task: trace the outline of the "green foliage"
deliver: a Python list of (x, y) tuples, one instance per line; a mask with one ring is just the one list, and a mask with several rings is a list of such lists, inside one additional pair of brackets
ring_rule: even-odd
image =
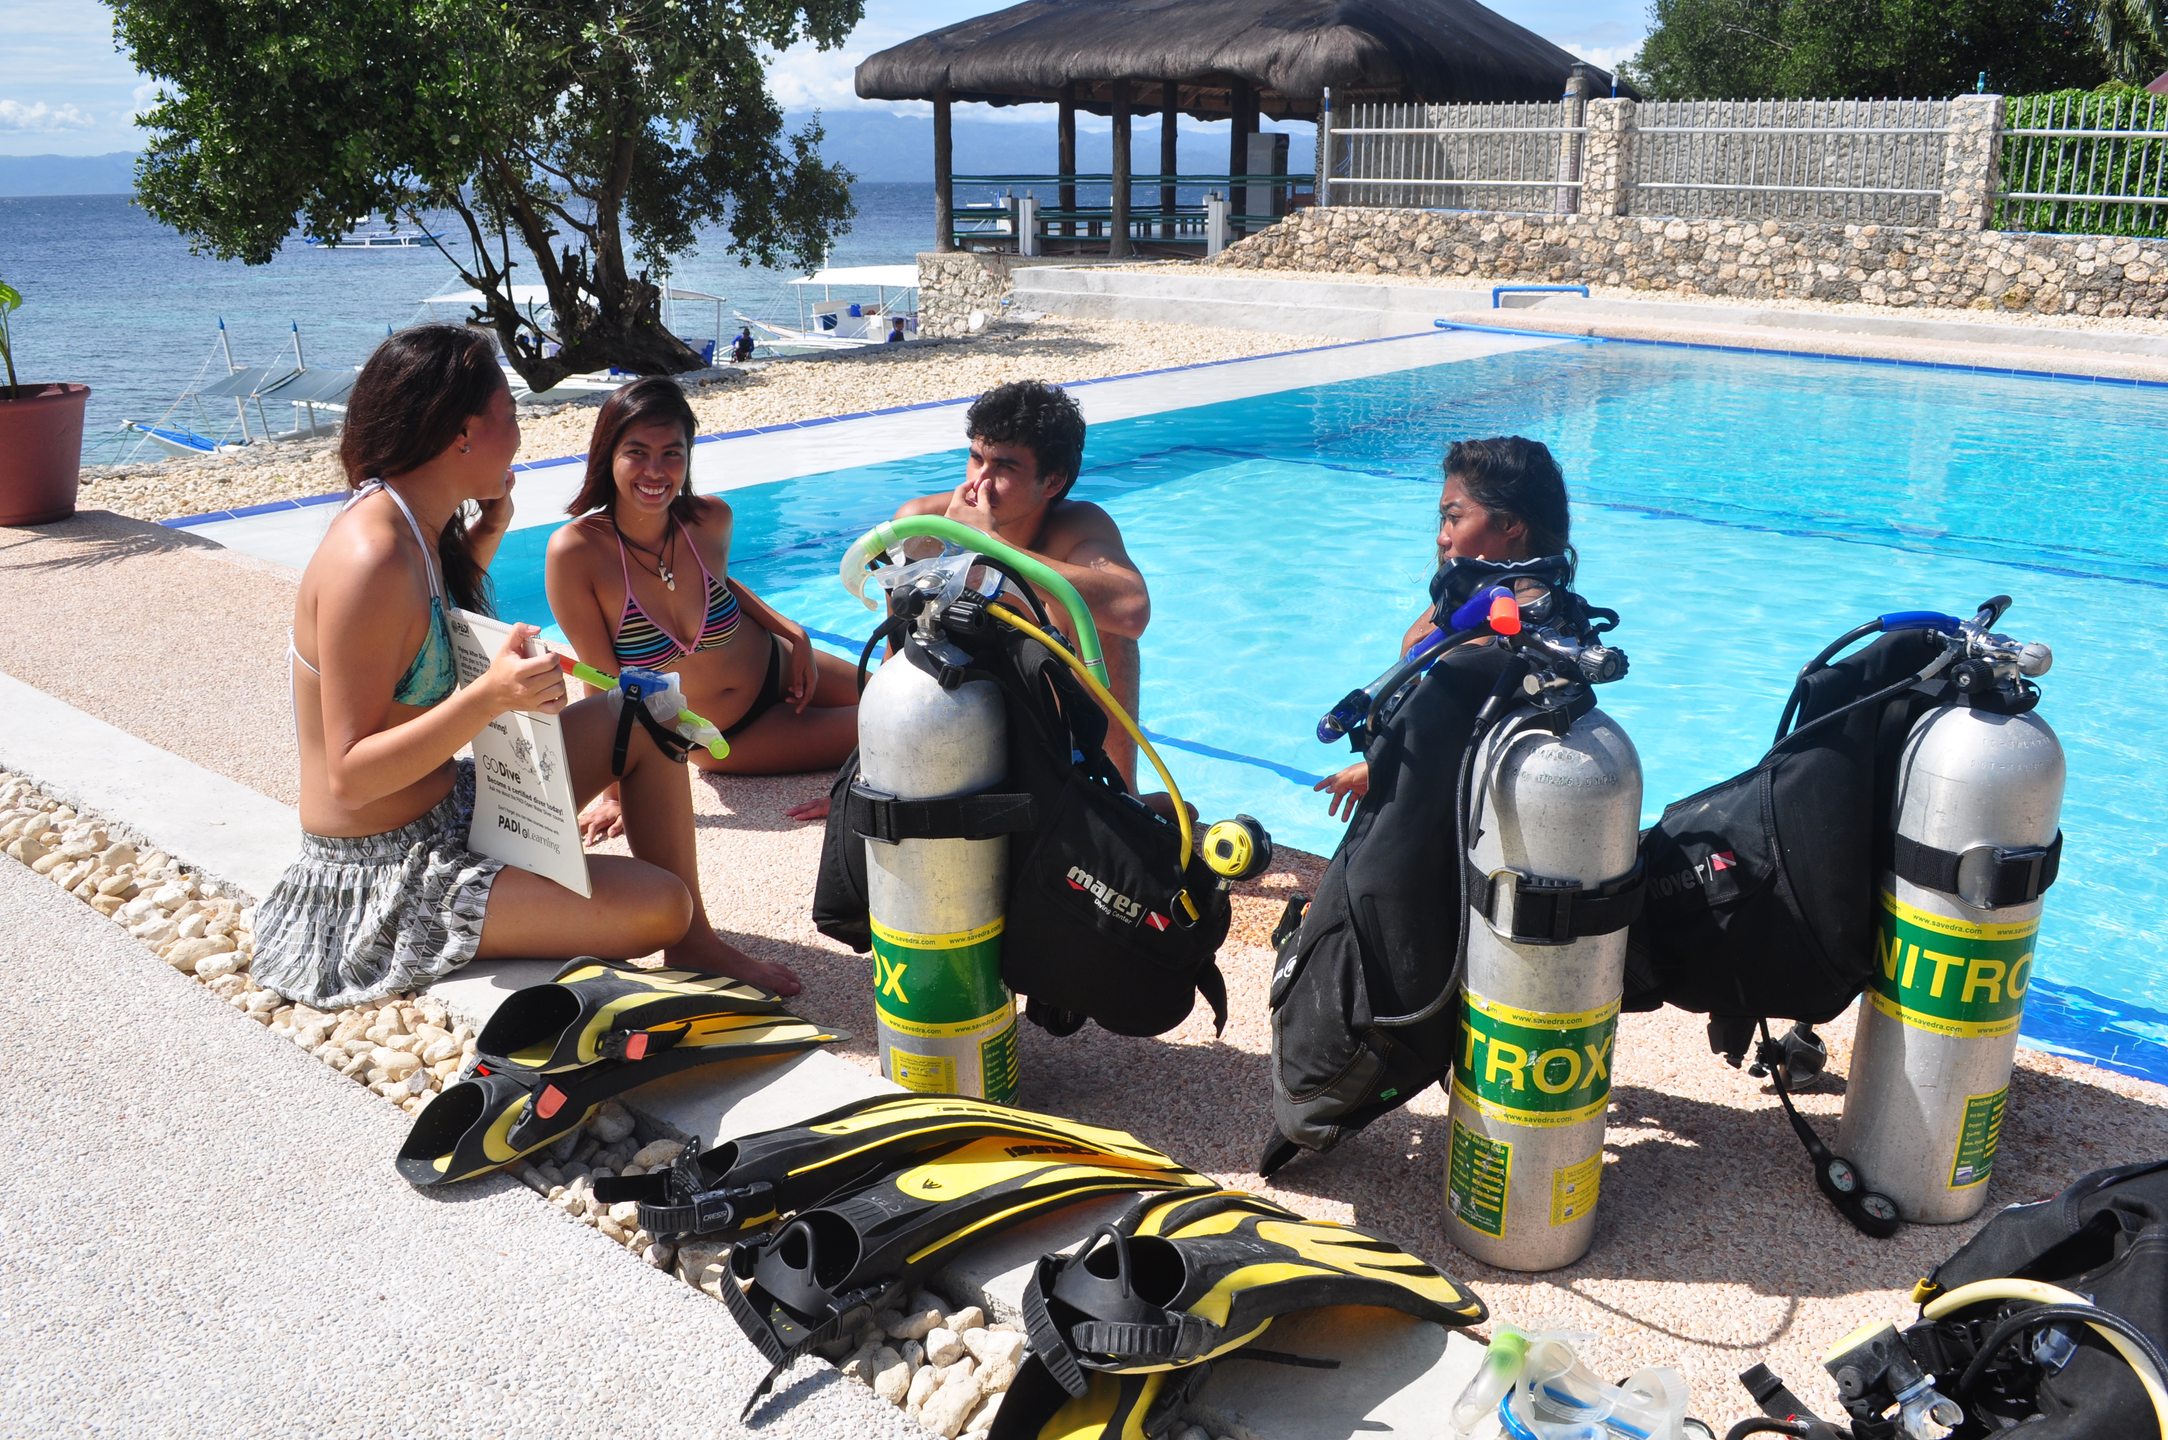
[(2168, 70), (2168, 0), (2098, 0), (2091, 8), (2094, 37), (2114, 81), (2141, 87)]
[[(2168, 196), (2168, 100), (2131, 86), (2111, 85), (2092, 92), (2072, 90), (2008, 99), (2004, 130), (2047, 129), (2119, 130), (2137, 132), (2137, 138), (2073, 138), (2004, 134), (2000, 184), (2004, 190), (2038, 194)], [(2090, 204), (2077, 202), (2003, 199), (1998, 204), (1995, 227), (2003, 230), (2168, 238), (2168, 205)]]
[(1984, 71), (1990, 91), (2013, 93), (2095, 84), (2109, 76), (2093, 28), (2099, 5), (2159, 6), (2164, 0), (1652, 0), (1650, 36), (1626, 72), (1632, 83), (1651, 99), (1840, 98), (1940, 98), (1973, 91)]
[[(818, 159), (818, 127), (788, 136), (765, 82), (764, 53), (799, 42), (838, 46), (863, 12), (860, 0), (131, 0), (113, 0), (118, 35), (139, 69), (165, 83), (144, 124), (153, 137), (138, 167), (137, 197), (153, 215), (184, 233), (199, 252), (265, 264), (298, 225), (326, 238), (346, 234), (358, 216), (454, 210), (464, 232), (446, 252), (469, 285), (489, 296), (482, 310), (520, 372), (539, 389), (569, 373), (611, 365), (652, 372), (692, 369), (697, 359), (660, 325), (660, 288), (626, 256), (654, 269), (690, 245), (701, 225), (727, 220), (731, 252), (760, 264), (817, 265), (850, 216), (849, 174)], [(555, 322), (547, 334), (509, 299), (516, 270), (548, 286)]]
[(12, 352), (12, 338), (9, 320), (10, 313), (21, 306), (22, 298), (19, 292), (4, 281), (0, 281), (0, 362), (4, 362), (8, 381), (7, 388), (12, 399), (19, 387)]

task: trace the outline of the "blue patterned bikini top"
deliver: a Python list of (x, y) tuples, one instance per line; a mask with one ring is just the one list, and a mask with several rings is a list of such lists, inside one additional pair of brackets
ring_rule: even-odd
[[(349, 508), (378, 489), (389, 495), (399, 509), (422, 550), (431, 593), (429, 619), (423, 642), (393, 690), (393, 700), (402, 705), (425, 708), (438, 704), (450, 696), (459, 680), (448, 620), (445, 597), (433, 549), (405, 499), (378, 479), (365, 482), (343, 508)], [(289, 649), (292, 658), (313, 674), (321, 673), (294, 649), (290, 636)]]

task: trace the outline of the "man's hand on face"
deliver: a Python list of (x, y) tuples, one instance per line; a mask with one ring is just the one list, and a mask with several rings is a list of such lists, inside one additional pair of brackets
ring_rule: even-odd
[(946, 512), (947, 517), (973, 527), (991, 536), (998, 536), (998, 523), (992, 505), (992, 484), (967, 479), (952, 493)]

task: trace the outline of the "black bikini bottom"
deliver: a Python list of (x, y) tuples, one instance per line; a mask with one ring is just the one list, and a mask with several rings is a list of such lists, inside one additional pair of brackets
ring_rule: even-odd
[(749, 706), (735, 721), (720, 730), (725, 738), (734, 737), (749, 727), (782, 700), (782, 642), (771, 633), (771, 651), (769, 663), (760, 689)]

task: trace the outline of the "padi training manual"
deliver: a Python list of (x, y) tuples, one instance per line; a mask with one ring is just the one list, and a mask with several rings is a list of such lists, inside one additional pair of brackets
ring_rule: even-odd
[[(587, 898), (593, 891), (579, 830), (562, 727), (558, 717), (535, 711), (510, 711), (492, 718), (471, 743), (476, 773), (476, 795), (468, 843), (476, 852), (543, 876)], [(511, 636), (510, 624), (456, 607), (449, 612), (451, 634), (462, 686), (478, 679)]]

